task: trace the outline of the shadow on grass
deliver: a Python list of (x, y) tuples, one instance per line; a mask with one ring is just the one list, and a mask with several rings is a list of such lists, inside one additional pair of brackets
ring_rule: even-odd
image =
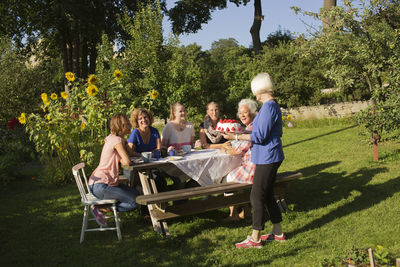
[(356, 127), (358, 125), (353, 125), (351, 126), (350, 126), (337, 130), (323, 134), (309, 138), (302, 140), (289, 144), (284, 145), (283, 148), (286, 148), (290, 146), (305, 142), (309, 141), (322, 137), (340, 132)]
[[(400, 190), (400, 177), (394, 178), (384, 183), (378, 184), (368, 184), (376, 174), (387, 171), (387, 168), (362, 168), (352, 173), (347, 174), (345, 172), (341, 173), (316, 172), (308, 178), (301, 181), (296, 181), (297, 186), (292, 186), (303, 189), (292, 192), (295, 202), (299, 202), (295, 206), (296, 211), (304, 211), (321, 208), (347, 198), (354, 197), (354, 200), (339, 207), (318, 219), (313, 221), (302, 227), (286, 234), (290, 237), (322, 226), (346, 215), (366, 209), (378, 204), (388, 198), (392, 196)], [(312, 166), (308, 168), (312, 170)]]

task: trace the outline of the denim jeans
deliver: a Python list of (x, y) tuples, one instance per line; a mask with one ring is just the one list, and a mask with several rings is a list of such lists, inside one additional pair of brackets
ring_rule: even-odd
[(130, 187), (124, 184), (120, 184), (117, 186), (110, 186), (106, 184), (102, 183), (98, 183), (89, 186), (90, 189), (93, 195), (100, 199), (114, 199), (118, 201), (116, 205), (118, 211), (130, 211), (134, 210), (139, 206), (136, 202), (136, 198), (139, 194), (136, 189)]

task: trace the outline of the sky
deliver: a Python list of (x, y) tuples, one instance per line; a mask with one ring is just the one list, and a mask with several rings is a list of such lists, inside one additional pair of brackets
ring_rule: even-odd
[[(235, 38), (241, 46), (249, 47), (252, 43), (250, 32), (249, 32), (253, 22), (254, 12), (254, 0), (252, 0), (245, 6), (242, 5), (238, 7), (236, 5), (229, 2), (226, 9), (216, 10), (212, 13), (212, 18), (207, 24), (203, 24), (202, 29), (195, 34), (187, 34), (179, 36), (182, 45), (187, 45), (195, 43), (201, 46), (203, 50), (210, 50), (212, 42), (222, 39)], [(270, 33), (273, 33), (280, 29), (290, 31), (292, 35), (297, 36), (302, 33), (307, 34), (307, 30), (311, 27), (317, 28), (321, 26), (321, 22), (313, 19), (311, 17), (300, 14), (296, 15), (290, 7), (295, 5), (306, 11), (318, 12), (322, 5), (324, 0), (261, 0), (263, 19), (261, 27), (260, 34), (261, 41), (264, 41)], [(164, 30), (164, 35), (167, 36), (171, 33), (171, 25), (167, 18), (164, 18), (163, 26)], [(168, 10), (174, 6), (175, 0), (166, 0)]]

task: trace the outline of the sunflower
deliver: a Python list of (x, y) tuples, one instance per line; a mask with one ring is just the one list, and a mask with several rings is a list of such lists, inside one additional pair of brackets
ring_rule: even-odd
[(21, 113), (20, 117), (18, 119), (21, 124), (25, 124), (26, 122), (26, 113)]
[(97, 76), (93, 75), (90, 75), (88, 79), (88, 83), (92, 85), (96, 84), (98, 80)]
[(41, 96), (42, 101), (45, 103), (46, 102), (48, 98), (46, 93), (42, 93)]
[(50, 120), (50, 116), (51, 115), (47, 114), (43, 117), (47, 120)]
[(289, 115), (287, 115), (286, 120), (289, 121), (291, 120), (291, 116)]
[(153, 90), (150, 95), (151, 100), (152, 99), (156, 99), (159, 95), (159, 92), (154, 90)]
[(57, 94), (56, 93), (52, 93), (50, 97), (52, 100), (56, 100), (57, 98)]
[(113, 76), (114, 76), (116, 80), (118, 80), (123, 76), (122, 72), (117, 69), (117, 70), (114, 71)]
[(83, 121), (80, 126), (81, 126), (81, 130), (84, 130), (86, 127), (86, 125)]
[(87, 92), (89, 96), (95, 96), (98, 92), (99, 91), (97, 87), (96, 86), (91, 84), (91, 86), (90, 84), (87, 88)]
[(63, 99), (66, 99), (68, 97), (68, 93), (66, 92), (61, 92), (60, 94)]
[(51, 103), (49, 102), (51, 101), (47, 100), (45, 102), (44, 100), (44, 105), (47, 106)]
[(66, 79), (69, 81), (73, 82), (75, 79), (75, 75), (71, 72), (67, 72), (65, 75)]

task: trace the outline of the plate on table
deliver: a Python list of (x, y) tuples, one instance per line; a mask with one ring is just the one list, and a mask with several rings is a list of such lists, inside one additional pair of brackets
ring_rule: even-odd
[(180, 160), (184, 158), (181, 156), (168, 156), (167, 159), (171, 161)]

